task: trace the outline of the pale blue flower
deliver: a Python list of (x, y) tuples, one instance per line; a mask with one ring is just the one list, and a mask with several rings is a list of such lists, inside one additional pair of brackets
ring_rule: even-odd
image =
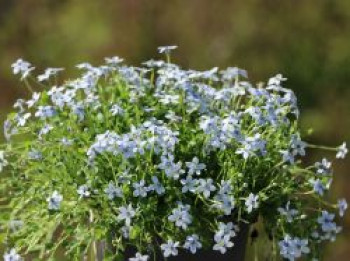
[(35, 67), (32, 67), (30, 63), (23, 60), (22, 59), (18, 59), (16, 62), (11, 65), (14, 74), (21, 74), (21, 80), (22, 80), (28, 77), (31, 71), (35, 69)]
[(205, 198), (209, 198), (211, 193), (212, 192), (216, 190), (216, 188), (213, 184), (213, 180), (210, 178), (206, 179), (199, 179), (199, 181), (196, 188), (196, 192), (199, 193), (203, 193), (203, 195)]
[(194, 179), (193, 178), (191, 175), (187, 175), (186, 178), (187, 179), (181, 179), (180, 182), (182, 185), (182, 193), (190, 192), (194, 193), (196, 190), (196, 186), (198, 182), (198, 180)]
[(235, 237), (236, 235), (235, 229), (236, 230), (238, 230), (238, 227), (236, 226), (231, 222), (226, 223), (226, 224), (222, 222), (219, 222), (218, 230), (216, 231), (215, 235), (220, 236), (224, 236)]
[(33, 160), (41, 160), (43, 157), (41, 152), (37, 150), (33, 149), (29, 151), (28, 154), (28, 159)]
[(149, 186), (149, 189), (154, 191), (159, 195), (161, 195), (165, 193), (165, 189), (163, 185), (161, 184), (159, 180), (156, 176), (152, 176), (152, 178), (151, 178), (153, 182), (154, 183)]
[(133, 190), (133, 195), (136, 197), (146, 197), (149, 190), (145, 185), (145, 179), (144, 181), (143, 179), (138, 182), (133, 183), (134, 191)]
[(185, 172), (182, 168), (182, 162), (179, 162), (175, 163), (174, 161), (174, 157), (173, 155), (169, 155), (167, 156), (161, 156), (161, 162), (158, 166), (159, 169), (164, 170), (165, 173), (167, 177), (172, 178), (176, 180), (179, 179), (180, 175), (181, 175)]
[(171, 51), (176, 49), (179, 47), (174, 45), (172, 46), (162, 46), (158, 47), (158, 52), (161, 53), (170, 54)]
[(19, 114), (20, 113), (26, 112), (25, 111), (24, 107), (25, 101), (24, 99), (17, 99), (13, 106), (13, 108), (14, 108), (19, 110)]
[(85, 117), (85, 109), (83, 104), (73, 104), (71, 108), (73, 113), (78, 116), (79, 121), (82, 121)]
[(180, 96), (178, 95), (171, 95), (163, 94), (158, 96), (156, 95), (154, 96), (159, 98), (159, 102), (160, 102), (165, 105), (170, 105), (168, 104), (175, 105), (179, 103)]
[(19, 254), (17, 253), (16, 249), (12, 248), (9, 252), (5, 252), (4, 256), (3, 254), (4, 261), (21, 261), (23, 260)]
[(7, 120), (4, 121), (3, 128), (4, 138), (5, 136), (6, 141), (10, 141), (12, 135), (17, 133), (18, 130), (12, 125), (11, 121), (7, 119)]
[(152, 60), (149, 60), (145, 62), (141, 63), (148, 67), (152, 67), (150, 68), (157, 67), (163, 67), (165, 64), (165, 62), (161, 60), (157, 61), (157, 60), (150, 59)]
[(323, 184), (321, 180), (319, 179), (310, 179), (309, 181), (312, 186), (313, 186), (313, 190), (317, 193), (322, 196), (324, 195), (324, 192), (326, 188)]
[(125, 60), (117, 56), (113, 56), (115, 57), (106, 57), (105, 60), (106, 63), (113, 66), (117, 66), (118, 65), (124, 61)]
[(63, 198), (64, 197), (55, 190), (50, 197), (47, 198), (48, 205), (48, 209), (51, 210), (59, 210), (61, 202), (62, 202)]
[(172, 210), (172, 213), (168, 218), (169, 221), (174, 222), (177, 227), (180, 227), (185, 230), (187, 229), (188, 225), (192, 223), (192, 217), (189, 213), (189, 205), (183, 206), (181, 203), (178, 207)]
[(248, 159), (251, 156), (258, 155), (262, 155), (262, 156), (266, 154), (266, 141), (265, 141), (260, 138), (262, 136), (259, 134), (255, 134), (255, 135), (251, 137), (247, 137), (242, 143), (243, 147), (241, 147), (236, 150), (236, 154), (241, 154), (244, 159)]
[(129, 257), (129, 261), (146, 261), (150, 258), (149, 257), (148, 255), (142, 255), (141, 253), (137, 252), (135, 256), (136, 257), (130, 258)]
[(118, 220), (124, 220), (126, 225), (126, 226), (130, 226), (131, 222), (131, 219), (136, 215), (136, 211), (132, 206), (130, 203), (129, 205), (125, 206), (119, 207), (119, 215), (117, 217)]
[(294, 217), (298, 215), (299, 212), (296, 209), (290, 208), (290, 201), (288, 201), (285, 207), (286, 208), (278, 208), (278, 210), (281, 215), (286, 217), (288, 223), (289, 221), (289, 223), (293, 222)]
[(190, 175), (197, 174), (195, 175), (200, 175), (202, 170), (205, 170), (206, 166), (204, 163), (199, 163), (199, 159), (196, 157), (194, 157), (191, 162), (186, 162), (186, 166), (188, 169), (188, 174)]
[(57, 113), (54, 107), (52, 106), (39, 106), (37, 112), (36, 110), (35, 116), (40, 118), (43, 119), (49, 118), (55, 116)]
[(124, 114), (124, 110), (117, 104), (115, 104), (111, 107), (110, 112), (111, 112), (113, 116), (120, 115), (122, 116)]
[(323, 232), (331, 232), (335, 230), (336, 230), (337, 227), (335, 222), (333, 222), (335, 215), (326, 211), (322, 211), (322, 215), (319, 217), (318, 217), (317, 221), (321, 226)]
[(228, 67), (228, 68), (220, 72), (222, 75), (222, 79), (225, 80), (232, 80), (236, 78), (237, 76), (241, 76), (245, 78), (248, 78), (248, 74), (246, 70), (241, 69), (237, 67)]
[(255, 209), (259, 207), (259, 196), (257, 195), (252, 194), (254, 193), (250, 193), (248, 197), (245, 201), (245, 205), (247, 208), (247, 212), (250, 213)]
[(280, 83), (287, 80), (287, 78), (284, 78), (282, 74), (277, 74), (277, 75), (269, 79), (268, 84), (269, 86), (273, 85), (275, 86), (279, 86), (282, 84)]
[(316, 161), (315, 166), (317, 170), (317, 174), (324, 175), (329, 175), (331, 172), (331, 161), (330, 163), (327, 159), (323, 158), (321, 162), (317, 162)]
[(202, 245), (200, 241), (199, 240), (199, 236), (195, 234), (189, 236), (187, 236), (185, 242), (183, 246), (184, 248), (189, 250), (192, 254), (194, 254), (198, 251), (197, 250), (202, 248)]
[(86, 185), (82, 185), (78, 187), (77, 192), (80, 197), (80, 198), (89, 197), (91, 193), (90, 194), (89, 187)]
[(68, 139), (67, 137), (63, 137), (60, 141), (61, 144), (67, 147), (71, 146), (73, 143), (73, 139)]
[(292, 164), (296, 161), (295, 160), (294, 154), (287, 150), (280, 150), (281, 155), (282, 153), (282, 158), (284, 162), (288, 162), (288, 163)]
[(218, 193), (215, 197), (216, 202), (212, 205), (216, 208), (224, 212), (225, 215), (231, 215), (232, 211), (235, 207), (235, 201), (234, 196), (226, 194), (222, 194)]
[(90, 63), (81, 63), (75, 66), (79, 69), (90, 70), (92, 70), (94, 68)]
[(228, 235), (223, 236), (217, 235), (216, 236), (215, 234), (214, 239), (216, 243), (213, 247), (213, 250), (222, 252), (221, 253), (221, 254), (225, 254), (227, 250), (227, 248), (232, 248), (234, 245), (234, 243), (230, 241), (231, 239), (232, 238)]
[(32, 94), (32, 98), (26, 102), (26, 103), (28, 107), (29, 108), (33, 107), (38, 101), (40, 99), (41, 93), (37, 92), (35, 92)]
[(16, 118), (15, 116), (15, 121), (17, 121), (17, 125), (18, 127), (22, 127), (26, 125), (27, 120), (31, 117), (31, 113), (25, 113), (23, 114), (17, 114)]
[(106, 194), (108, 198), (108, 199), (112, 200), (116, 198), (117, 197), (121, 198), (123, 195), (122, 189), (121, 188), (116, 186), (112, 183), (110, 182), (107, 187), (106, 187), (104, 191)]
[(39, 75), (37, 78), (39, 82), (47, 81), (52, 76), (57, 75), (57, 73), (64, 70), (63, 68), (47, 68), (44, 73), (44, 74)]
[(305, 156), (305, 149), (307, 146), (307, 144), (301, 140), (299, 135), (297, 134), (293, 134), (291, 138), (291, 145), (292, 151), (294, 156), (300, 155), (301, 156)]
[(120, 231), (122, 232), (122, 236), (127, 239), (129, 239), (131, 235), (131, 227), (126, 225), (125, 225), (121, 227)]
[(280, 253), (282, 257), (283, 257), (291, 261), (293, 261), (301, 257), (303, 255), (301, 254), (306, 254), (310, 253), (310, 250), (308, 246), (308, 240), (306, 239), (300, 239), (296, 237), (294, 238), (293, 239), (289, 234), (285, 235), (284, 239), (279, 242)]
[(53, 126), (49, 124), (45, 124), (40, 130), (38, 135), (41, 140), (42, 136), (47, 134), (54, 128)]
[(347, 210), (348, 206), (346, 199), (341, 199), (339, 200), (338, 201), (337, 206), (339, 210), (339, 214), (342, 218), (343, 217), (346, 210)]
[(7, 166), (8, 165), (8, 161), (5, 159), (5, 155), (4, 151), (0, 151), (0, 172), (2, 172), (3, 168)]
[(348, 150), (346, 146), (346, 145), (345, 141), (342, 145), (337, 148), (337, 151), (336, 158), (340, 159), (344, 159), (346, 155), (348, 152)]
[(221, 180), (220, 184), (220, 188), (219, 189), (218, 194), (222, 195), (226, 194), (230, 194), (232, 192), (233, 188), (230, 180)]
[(170, 239), (170, 240), (166, 241), (168, 242), (166, 243), (161, 244), (161, 249), (163, 252), (163, 256), (166, 257), (173, 256), (177, 256), (178, 254), (178, 248), (180, 244), (178, 241), (174, 242), (174, 241)]

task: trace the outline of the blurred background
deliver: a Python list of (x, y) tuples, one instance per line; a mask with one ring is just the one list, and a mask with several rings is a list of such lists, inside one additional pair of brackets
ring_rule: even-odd
[[(156, 48), (161, 45), (178, 45), (174, 60), (182, 66), (200, 70), (215, 67), (237, 66), (247, 70), (252, 82), (264, 81), (277, 73), (281, 73), (289, 79), (286, 85), (296, 92), (302, 112), (301, 123), (305, 130), (313, 127), (313, 132), (306, 141), (336, 146), (345, 141), (350, 144), (350, 0), (344, 0), (247, 0), (243, 1), (229, 0), (175, 0), (169, 1), (151, 0), (0, 0), (0, 120), (2, 121), (16, 99), (26, 94), (17, 79), (12, 75), (10, 64), (21, 57), (33, 63), (40, 72), (47, 67), (66, 67), (65, 77), (76, 75), (75, 64), (86, 61), (95, 64), (103, 63), (103, 57), (117, 55), (126, 59), (127, 63), (138, 66), (141, 62), (158, 56)], [(325, 260), (349, 261), (350, 253), (350, 214), (344, 218), (344, 230), (335, 243), (326, 245)], [(346, 197), (350, 202), (350, 156), (346, 160), (334, 162), (336, 175), (330, 197), (334, 201), (339, 197)], [(309, 160), (319, 160), (323, 156), (310, 151)]]

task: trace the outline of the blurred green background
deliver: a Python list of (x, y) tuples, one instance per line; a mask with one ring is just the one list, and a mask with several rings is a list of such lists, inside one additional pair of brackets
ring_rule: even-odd
[[(184, 66), (199, 69), (208, 69), (212, 67), (238, 66), (247, 70), (253, 82), (263, 81), (277, 73), (283, 73), (289, 80), (286, 85), (296, 92), (302, 112), (301, 122), (305, 129), (312, 127), (314, 131), (307, 141), (318, 142), (328, 145), (340, 145), (342, 141), (350, 141), (350, 0), (247, 0), (241, 1), (231, 0), (174, 0), (170, 1), (152, 0), (0, 0), (0, 120), (2, 121), (16, 99), (26, 94), (17, 79), (11, 74), (10, 64), (20, 56), (32, 62), (40, 71), (47, 67), (66, 67), (65, 77), (76, 75), (75, 64), (86, 61), (96, 64), (102, 63), (103, 57), (117, 55), (123, 57), (130, 64), (137, 65), (141, 62), (158, 56), (156, 46), (177, 44), (179, 48), (175, 53), (174, 61)], [(326, 245), (325, 260), (350, 261), (350, 214), (344, 220), (344, 231), (335, 243)], [(344, 161), (338, 161), (334, 167), (336, 174), (330, 197), (333, 201), (344, 196), (349, 200), (350, 162), (349, 157)], [(310, 153), (309, 160), (318, 160), (323, 155)]]

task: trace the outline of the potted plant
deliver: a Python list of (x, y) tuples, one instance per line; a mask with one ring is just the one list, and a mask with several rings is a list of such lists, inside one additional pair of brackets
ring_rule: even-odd
[(59, 83), (57, 75), (63, 68), (50, 68), (36, 78), (32, 76), (34, 66), (20, 59), (12, 65), (13, 73), (21, 75), (21, 79), (31, 94), (30, 100), (19, 99), (14, 106), (16, 112), (10, 113), (4, 124), (5, 143), (0, 154), (0, 170), (4, 170), (1, 186), (9, 203), (7, 210), (1, 212), (7, 248), (4, 260), (21, 260), (21, 256), (33, 253), (43, 260), (53, 260), (58, 252), (63, 250), (69, 260), (81, 260), (84, 256), (94, 260), (128, 260), (132, 261), (165, 260), (243, 260), (249, 227), (259, 219), (263, 222), (272, 242), (274, 255), (293, 261), (303, 255), (309, 259), (318, 258), (320, 242), (334, 239), (340, 228), (334, 221), (336, 209), (342, 217), (348, 205), (343, 198), (334, 204), (327, 202), (324, 197), (332, 181), (331, 163), (326, 159), (306, 167), (302, 160), (306, 149), (319, 148), (334, 151), (337, 158), (344, 158), (347, 152), (346, 144), (333, 148), (321, 147), (302, 141), (298, 122), (299, 112), (294, 92), (281, 86), (286, 79), (279, 74), (268, 80), (267, 84), (253, 85), (247, 81), (247, 71), (234, 67), (219, 71), (217, 67), (206, 71), (185, 70), (170, 62), (170, 53), (176, 46), (159, 47), (159, 52), (165, 54), (166, 60), (144, 62), (142, 67), (125, 66), (119, 57), (107, 58), (104, 65), (97, 67), (84, 63), (77, 66), (83, 73), (79, 78)]

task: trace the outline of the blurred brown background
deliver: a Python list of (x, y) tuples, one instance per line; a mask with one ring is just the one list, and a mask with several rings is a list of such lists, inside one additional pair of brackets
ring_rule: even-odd
[[(179, 46), (174, 58), (181, 66), (197, 69), (208, 69), (212, 67), (238, 66), (249, 71), (252, 82), (263, 81), (277, 73), (282, 73), (288, 78), (287, 87), (292, 88), (297, 94), (302, 112), (302, 124), (306, 130), (312, 126), (314, 131), (307, 141), (318, 142), (328, 145), (340, 145), (343, 140), (350, 142), (350, 0), (246, 0), (242, 1), (230, 0), (76, 0), (0, 0), (0, 117), (2, 121), (16, 99), (25, 94), (17, 78), (12, 75), (10, 65), (13, 61), (20, 57), (30, 61), (41, 71), (46, 67), (66, 67), (65, 76), (75, 76), (74, 64), (86, 61), (97, 64), (106, 56), (118, 55), (126, 59), (128, 63), (136, 65), (145, 60), (157, 57), (156, 46), (175, 44)], [(335, 243), (327, 244), (325, 260), (350, 261), (350, 214), (345, 217), (344, 230)], [(344, 161), (337, 161), (335, 167), (336, 176), (330, 197), (335, 200), (339, 197), (350, 199), (349, 181), (350, 157)], [(322, 156), (310, 153), (309, 160), (318, 160)]]

